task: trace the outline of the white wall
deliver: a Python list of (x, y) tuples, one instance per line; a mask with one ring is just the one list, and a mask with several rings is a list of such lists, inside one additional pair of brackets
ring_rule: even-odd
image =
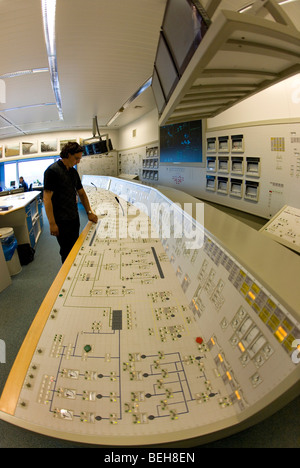
[(227, 125), (234, 125), (239, 126), (244, 123), (251, 124), (258, 122), (265, 122), (277, 120), (282, 121), (288, 119), (299, 119), (300, 115), (300, 74), (298, 74), (271, 87), (264, 91), (259, 93), (236, 105), (212, 119), (208, 119), (207, 125), (208, 129), (218, 127), (223, 127)]
[[(75, 131), (61, 132), (47, 133), (24, 135), (3, 140), (0, 140), (0, 148), (5, 146), (7, 144), (11, 145), (17, 143), (22, 147), (21, 142), (37, 142), (38, 152), (34, 154), (27, 155), (23, 155), (21, 150), (19, 157), (5, 157), (3, 152), (3, 156), (0, 160), (0, 162), (6, 162), (14, 160), (30, 158), (51, 156), (52, 155), (59, 155), (60, 152), (59, 147), (59, 142), (65, 140), (71, 140), (76, 139), (79, 144), (81, 139), (88, 139), (92, 137), (92, 130), (90, 131)], [(40, 142), (48, 140), (57, 140), (58, 146), (58, 150), (53, 152), (42, 153), (40, 150)], [(100, 129), (101, 136), (102, 135), (109, 133), (109, 137), (111, 138), (114, 148), (118, 148), (119, 141), (118, 140), (118, 131), (114, 130), (104, 130)]]
[[(130, 124), (123, 127), (119, 130), (119, 151), (123, 151), (125, 150), (147, 145), (158, 141), (159, 137), (158, 116), (157, 110), (155, 109), (143, 117)], [(133, 136), (133, 131), (136, 130), (136, 137)]]

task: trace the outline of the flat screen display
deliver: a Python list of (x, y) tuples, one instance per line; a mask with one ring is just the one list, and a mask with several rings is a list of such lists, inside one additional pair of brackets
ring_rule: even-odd
[(98, 154), (106, 153), (114, 149), (111, 141), (110, 139), (108, 140), (103, 140), (83, 146), (83, 154), (84, 156)]
[(160, 163), (203, 163), (202, 125), (202, 120), (194, 121), (164, 126), (160, 127)]
[(205, 11), (198, 2), (190, 0), (168, 0), (162, 29), (168, 45), (170, 49), (180, 75), (182, 74), (202, 40), (208, 29), (210, 21)]
[(159, 80), (156, 70), (154, 70), (152, 81), (152, 88), (154, 95), (154, 96), (159, 114), (161, 114), (166, 104), (166, 103), (162, 89)]
[(157, 72), (163, 91), (166, 100), (170, 100), (169, 99), (175, 87), (179, 80), (178, 74), (172, 58), (169, 51), (164, 38), (162, 34), (160, 36), (155, 63), (155, 68)]
[(158, 45), (152, 82), (152, 86), (159, 114), (161, 115), (173, 92), (196, 50), (201, 42), (209, 27), (211, 22), (207, 14), (198, 0), (168, 0)]

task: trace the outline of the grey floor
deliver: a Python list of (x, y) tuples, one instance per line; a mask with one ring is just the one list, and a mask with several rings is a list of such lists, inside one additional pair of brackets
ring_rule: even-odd
[[(56, 239), (50, 236), (48, 223), (44, 213), (45, 226), (36, 248), (35, 260), (22, 268), (22, 272), (13, 277), (12, 285), (0, 294), (0, 338), (6, 342), (6, 364), (0, 364), (0, 393), (1, 393), (18, 351), (35, 316), (44, 298), (61, 266)], [(299, 421), (300, 409), (300, 396), (272, 416), (260, 423), (242, 432), (227, 438), (201, 446), (201, 448), (300, 448), (300, 425)], [(75, 443), (39, 435), (0, 420), (0, 448), (89, 448), (89, 445)], [(80, 204), (81, 228), (85, 226), (87, 218)], [(193, 448), (189, 450), (199, 450), (199, 448)]]

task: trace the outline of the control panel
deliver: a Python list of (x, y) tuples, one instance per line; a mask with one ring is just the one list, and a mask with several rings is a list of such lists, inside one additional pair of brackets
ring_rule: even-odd
[[(99, 217), (99, 223), (91, 226), (62, 284), (56, 292), (56, 298), (27, 370), (14, 413), (9, 421), (52, 436), (78, 441), (110, 445), (141, 445), (166, 443), (189, 439), (201, 441), (201, 437), (224, 431), (248, 419), (276, 400), (279, 394), (294, 386), (299, 378), (299, 368), (292, 358), (295, 340), (300, 339), (300, 325), (296, 314), (288, 310), (197, 222), (155, 189), (130, 182), (106, 177), (87, 176), (82, 180), (93, 209)], [(168, 219), (174, 220), (170, 224), (170, 236), (162, 229)], [(154, 215), (150, 208), (153, 204), (160, 207), (160, 216)], [(191, 248), (191, 231), (197, 238), (198, 245)], [(5, 418), (0, 399), (0, 417)], [(182, 236), (176, 228), (181, 222)]]
[(300, 209), (293, 207), (285, 205), (260, 231), (267, 235), (273, 239), (300, 254)]

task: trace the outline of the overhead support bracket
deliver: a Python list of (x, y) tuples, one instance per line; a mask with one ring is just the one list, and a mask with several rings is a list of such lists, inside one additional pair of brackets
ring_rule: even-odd
[[(300, 73), (300, 34), (281, 7), (274, 0), (260, 0), (253, 5), (253, 10), (259, 16), (227, 10), (220, 11), (216, 16), (190, 61), (161, 113), (159, 121), (160, 126), (167, 125), (174, 122), (182, 122), (210, 117), (214, 117), (235, 104), (267, 88), (295, 75)], [(271, 21), (260, 16), (263, 11), (268, 12), (274, 17)], [(213, 1), (210, 1), (207, 9), (213, 10)]]

